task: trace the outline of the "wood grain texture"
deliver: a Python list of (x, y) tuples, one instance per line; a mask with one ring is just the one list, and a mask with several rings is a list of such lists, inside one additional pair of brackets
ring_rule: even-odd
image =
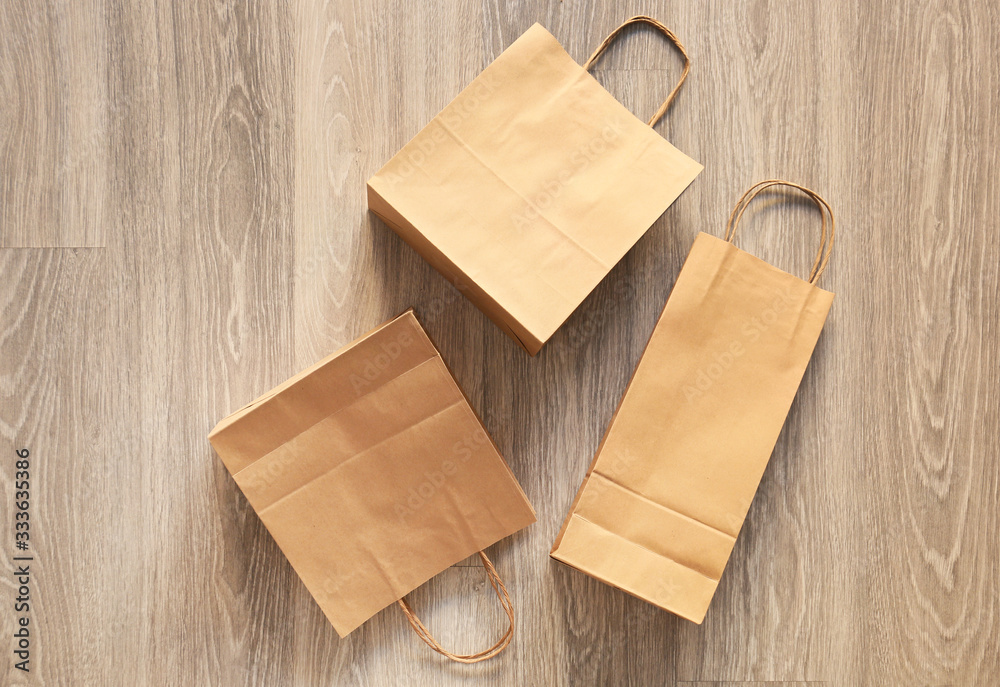
[(107, 148), (109, 133), (131, 114), (128, 97), (110, 98), (108, 91), (107, 28), (104, 0), (37, 2), (14, 0), (0, 4), (0, 220), (0, 247), (79, 247), (104, 245), (110, 215), (106, 200), (108, 173), (112, 163)]
[[(28, 446), (35, 460), (37, 670), (28, 684), (526, 684), (539, 685), (992, 684), (1000, 670), (1000, 476), (1000, 297), (999, 190), (1000, 9), (970, 0), (891, 1), (862, 6), (827, 1), (540, 3), (458, 0), (395, 4), (308, 0), (154, 3), (91, 0), (0, 5), (0, 452), (1, 531), (10, 532), (14, 448)], [(398, 609), (388, 608), (343, 641), (337, 637), (206, 442), (214, 421), (409, 305), (414, 307), (538, 511), (538, 523), (490, 549), (520, 615), (515, 644), (497, 659), (475, 667), (445, 664), (416, 640)], [(838, 296), (704, 625), (695, 626), (550, 560), (546, 555), (698, 230), (720, 235), (732, 204), (750, 183), (775, 175), (819, 190), (833, 205), (841, 232), (822, 285)], [(534, 359), (529, 358), (366, 208), (364, 181), (532, 23), (541, 21), (580, 62), (623, 19), (639, 12), (656, 16), (678, 33), (693, 59), (692, 75), (657, 130), (706, 169)], [(441, 642), (458, 652), (483, 648), (500, 632), (503, 618), (479, 566), (470, 558), (413, 593), (410, 601)], [(637, 30), (613, 45), (597, 65), (596, 78), (643, 120), (665, 98), (680, 72), (680, 61), (653, 31)], [(742, 224), (740, 246), (791, 272), (808, 271), (819, 223), (809, 204), (768, 200), (755, 205)], [(4, 640), (0, 682), (21, 685)], [(5, 574), (0, 599), (7, 609), (14, 587)], [(6, 534), (0, 555), (9, 570), (13, 554)]]

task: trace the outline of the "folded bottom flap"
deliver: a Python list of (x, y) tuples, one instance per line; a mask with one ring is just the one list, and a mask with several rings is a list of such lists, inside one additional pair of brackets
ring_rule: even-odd
[(551, 557), (652, 604), (699, 624), (703, 621), (719, 581), (643, 547), (573, 513), (566, 524), (562, 536), (551, 553)]

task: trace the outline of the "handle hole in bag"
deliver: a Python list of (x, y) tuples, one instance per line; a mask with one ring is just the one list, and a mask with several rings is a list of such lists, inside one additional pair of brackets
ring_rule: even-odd
[(687, 77), (690, 70), (690, 59), (683, 45), (674, 33), (659, 21), (648, 16), (640, 15), (626, 20), (610, 34), (597, 48), (583, 65), (584, 70), (590, 71), (609, 45), (617, 39), (628, 26), (645, 26), (664, 36), (672, 43), (683, 59), (683, 67), (681, 75), (673, 89), (659, 108), (648, 121), (648, 125), (652, 127), (662, 118), (674, 100)]

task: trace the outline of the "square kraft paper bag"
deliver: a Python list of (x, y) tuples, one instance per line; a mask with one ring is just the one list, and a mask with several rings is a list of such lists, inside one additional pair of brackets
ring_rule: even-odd
[(534, 522), (536, 517), (522, 490), (411, 310), (336, 352), (220, 422), (208, 437), (228, 470), (340, 636), (346, 634), (441, 571)]
[[(673, 147), (648, 124), (637, 119), (568, 54), (548, 31), (536, 23), (507, 49), (368, 182), (368, 207), (533, 356), (614, 266), (702, 170), (702, 166)], [(639, 16), (623, 25), (640, 21), (659, 27), (676, 42), (676, 37), (654, 20)]]

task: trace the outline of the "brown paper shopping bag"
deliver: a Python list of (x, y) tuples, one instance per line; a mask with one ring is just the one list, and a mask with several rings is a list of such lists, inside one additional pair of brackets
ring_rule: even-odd
[[(811, 191), (794, 184), (770, 179), (751, 188), (733, 210), (725, 241), (701, 232), (697, 237), (644, 352), (551, 551), (551, 557), (698, 624), (703, 620), (826, 318), (834, 295), (815, 286), (829, 259), (834, 235), (833, 215), (825, 201)], [(742, 212), (757, 194), (779, 184), (803, 190), (824, 212), (820, 247), (808, 281), (803, 281), (733, 246), (733, 241)], [(830, 229), (827, 235), (825, 213), (830, 213)]]
[[(543, 27), (535, 23), (368, 181), (368, 207), (533, 356), (603, 278), (702, 170), (702, 166), (677, 150), (651, 128), (664, 114), (688, 74), (689, 62), (680, 42), (664, 25), (647, 17), (633, 17), (612, 33), (581, 68)], [(647, 124), (636, 118), (588, 73), (588, 69), (622, 28), (639, 23), (651, 25), (669, 37), (685, 57), (685, 67), (679, 83)]]
[(452, 655), (437, 645), (403, 600), (400, 604), (414, 628), (432, 647), (454, 659), (470, 662), (495, 655), (510, 642), (514, 616), (506, 591), (482, 550), (535, 521), (532, 507), (412, 311), (408, 311), (309, 368), (219, 423), (208, 437), (228, 470), (341, 637), (448, 567), (478, 552), (512, 626), (492, 650), (465, 657)]

